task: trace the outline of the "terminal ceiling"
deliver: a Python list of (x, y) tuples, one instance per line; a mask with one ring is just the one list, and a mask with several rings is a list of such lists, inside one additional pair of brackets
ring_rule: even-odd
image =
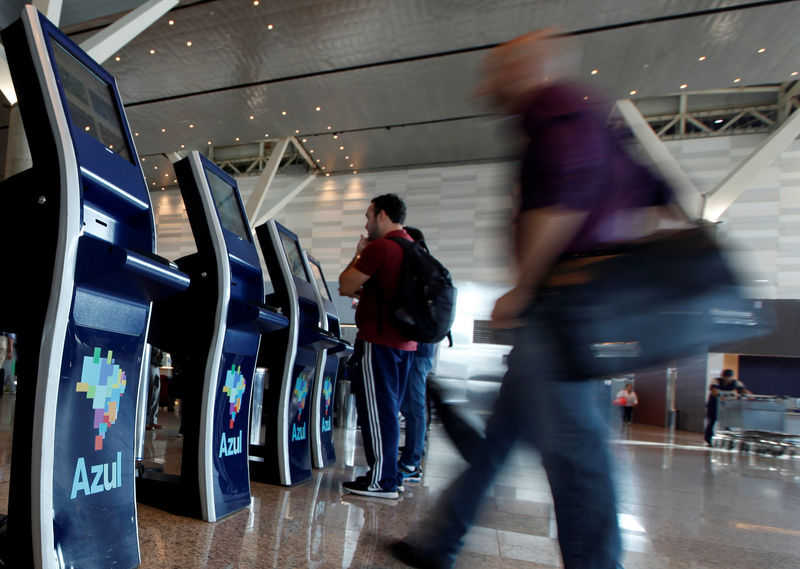
[[(294, 135), (325, 172), (334, 173), (506, 159), (515, 155), (509, 124), (470, 94), (480, 75), (480, 64), (489, 47), (534, 29), (556, 24), (580, 36), (584, 46), (583, 75), (616, 98), (651, 98), (667, 94), (785, 83), (796, 79), (800, 66), (800, 1), (670, 0), (308, 0), (184, 0), (104, 64), (117, 78), (139, 154), (149, 156), (266, 141)], [(78, 43), (141, 3), (130, 0), (63, 0), (61, 27)], [(0, 26), (8, 25), (20, 12), (22, 0), (3, 0), (0, 4)]]

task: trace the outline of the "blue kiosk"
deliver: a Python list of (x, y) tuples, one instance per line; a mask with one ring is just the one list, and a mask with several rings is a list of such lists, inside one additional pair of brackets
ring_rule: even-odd
[(178, 267), (192, 277), (188, 290), (154, 303), (150, 332), (152, 342), (170, 352), (178, 365), (182, 364), (184, 377), (181, 398), (184, 441), (180, 476), (144, 470), (137, 481), (139, 501), (175, 512), (213, 522), (249, 505), (251, 501), (248, 464), (249, 418), (253, 378), (261, 334), (286, 328), (288, 321), (278, 310), (264, 304), (264, 285), (260, 262), (235, 180), (196, 151), (174, 165), (198, 253), (176, 260)]
[(265, 385), (263, 398), (265, 438), (260, 444), (250, 443), (250, 477), (258, 481), (289, 486), (308, 480), (311, 476), (311, 461), (309, 425), (311, 421), (310, 395), (314, 392), (313, 380), (318, 360), (323, 349), (340, 347), (342, 343), (336, 336), (321, 327), (321, 316), (315, 284), (296, 235), (273, 219), (255, 229), (275, 293), (266, 296), (266, 301), (282, 308), (289, 319), (288, 327), (275, 335), (274, 341), (263, 343), (259, 351), (258, 365), (269, 369), (269, 379)]
[(32, 157), (32, 167), (3, 181), (4, 231), (14, 237), (14, 246), (4, 252), (6, 264), (20, 268), (20, 278), (1, 280), (2, 298), (11, 299), (1, 312), (2, 328), (18, 332), (18, 383), (5, 548), (0, 554), (5, 566), (42, 569), (69, 567), (133, 567), (140, 564), (134, 484), (134, 438), (137, 391), (152, 300), (188, 287), (188, 278), (155, 253), (155, 233), (151, 202), (114, 78), (31, 6), (25, 6), (20, 19), (3, 30), (2, 36)]
[(338, 346), (324, 350), (318, 357), (314, 377), (311, 411), (311, 453), (313, 468), (324, 468), (335, 463), (336, 459), (333, 436), (333, 401), (340, 359), (351, 356), (353, 349), (349, 343), (341, 339), (340, 322), (332, 296), (323, 275), (321, 264), (313, 256), (305, 254), (315, 285), (320, 313), (323, 317), (321, 323), (323, 328), (341, 341)]

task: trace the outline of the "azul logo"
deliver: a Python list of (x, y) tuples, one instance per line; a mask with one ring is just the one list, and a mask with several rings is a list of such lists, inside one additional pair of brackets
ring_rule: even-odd
[[(89, 495), (111, 490), (122, 486), (121, 476), (122, 470), (122, 452), (117, 452), (116, 459), (113, 463), (93, 465), (88, 472), (83, 456), (78, 459), (76, 465), (70, 499), (75, 499), (79, 492)], [(89, 476), (90, 472), (92, 476), (91, 481)]]
[(305, 406), (309, 389), (308, 387), (308, 383), (305, 378), (305, 374), (300, 374), (297, 379), (295, 385), (293, 392), (293, 396), (296, 402), (298, 412), (297, 413), (297, 420), (299, 421)]
[(241, 429), (236, 437), (226, 437), (225, 433), (223, 432), (221, 437), (219, 453), (218, 457), (237, 455), (242, 453), (242, 432)]
[(76, 386), (76, 392), (86, 393), (86, 397), (91, 400), (94, 413), (94, 428), (98, 430), (99, 434), (95, 436), (94, 450), (102, 450), (104, 438), (109, 427), (117, 421), (120, 399), (124, 393), (126, 386), (126, 374), (112, 359), (113, 352), (109, 350), (106, 359), (101, 359), (101, 348), (95, 347), (93, 356), (84, 356), (80, 382)]
[(324, 415), (321, 421), (321, 432), (327, 432), (331, 431), (332, 425), (332, 419), (330, 415), (331, 399), (333, 391), (333, 385), (330, 377), (325, 377), (323, 383), (322, 393), (324, 400)]
[(229, 428), (233, 428), (236, 415), (241, 409), (243, 395), (246, 387), (246, 383), (241, 371), (241, 366), (232, 365), (230, 370), (227, 370), (225, 381), (223, 388), (223, 393), (227, 394), (229, 403), (229, 411), (230, 417)]
[[(306, 402), (309, 389), (308, 383), (305, 378), (305, 374), (300, 374), (297, 378), (293, 392), (293, 398), (296, 404), (297, 412), (297, 417), (296, 421), (300, 421)], [(304, 423), (299, 426), (295, 425), (293, 421), (292, 426), (292, 433), (291, 440), (294, 441), (306, 439), (306, 424)]]

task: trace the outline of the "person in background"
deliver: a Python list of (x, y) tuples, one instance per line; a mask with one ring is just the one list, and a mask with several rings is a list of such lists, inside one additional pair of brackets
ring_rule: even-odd
[(148, 399), (146, 421), (146, 430), (158, 430), (163, 429), (162, 425), (157, 424), (157, 414), (159, 406), (160, 391), (161, 389), (160, 368), (162, 364), (163, 352), (154, 346), (151, 346), (151, 352), (149, 376)]
[(633, 385), (629, 382), (617, 395), (617, 399), (621, 400), (621, 404), (623, 424), (632, 424), (633, 408), (638, 405), (638, 398), (636, 394), (633, 390)]
[(395, 557), (416, 568), (451, 569), (482, 501), (517, 440), (529, 441), (539, 451), (552, 493), (564, 569), (619, 569), (621, 546), (607, 438), (607, 426), (596, 395), (598, 382), (580, 381), (572, 377), (569, 362), (563, 358), (553, 329), (539, 313), (534, 301), (538, 285), (561, 256), (602, 249), (612, 243), (642, 237), (648, 208), (669, 204), (673, 196), (669, 188), (626, 154), (617, 135), (606, 127), (611, 106), (598, 104), (599, 96), (569, 78), (579, 70), (580, 54), (571, 41), (547, 29), (514, 39), (490, 51), (481, 93), (489, 96), (506, 113), (517, 116), (527, 138), (520, 174), (514, 229), (516, 271), (515, 286), (497, 301), (491, 317), (497, 326), (515, 327), (514, 347), (508, 358), (508, 367), (480, 449), (474, 459), (444, 492), (430, 515), (411, 536), (390, 546)]
[(745, 384), (738, 379), (734, 377), (735, 373), (732, 369), (726, 369), (722, 372), (721, 377), (715, 378), (711, 384), (716, 386), (721, 396), (729, 396), (736, 397), (747, 394), (752, 394), (746, 387)]
[(395, 194), (386, 194), (373, 198), (366, 212), (367, 237), (362, 236), (356, 247), (356, 255), (339, 277), (340, 295), (359, 298), (355, 319), (358, 330), (353, 356), (360, 364), (351, 384), (355, 397), (365, 454), (369, 468), (368, 473), (342, 485), (343, 490), (354, 494), (390, 499), (398, 498), (402, 487), (402, 476), (398, 474), (399, 408), (405, 390), (408, 373), (417, 344), (404, 336), (394, 323), (390, 306), (395, 297), (403, 259), (403, 251), (400, 245), (385, 237), (399, 237), (413, 241), (403, 227), (407, 210), (403, 201)]
[(6, 372), (5, 362), (13, 359), (14, 344), (16, 336), (15, 334), (6, 332), (0, 332), (0, 397), (2, 397), (5, 390), (6, 383), (12, 380), (11, 374)]
[[(418, 342), (409, 373), (405, 393), (399, 410), (406, 420), (405, 433), (405, 443), (401, 449), (398, 470), (404, 481), (420, 482), (422, 473), (421, 462), (424, 452), (427, 428), (426, 385), (427, 378), (432, 368), (437, 344)], [(406, 226), (405, 231), (428, 252), (423, 233), (417, 228)]]
[(706, 421), (704, 439), (707, 446), (711, 446), (718, 412), (718, 402), (720, 398), (733, 397), (751, 393), (742, 382), (734, 377), (734, 371), (731, 369), (726, 369), (722, 372), (721, 377), (714, 378), (709, 387), (709, 393), (706, 405)]

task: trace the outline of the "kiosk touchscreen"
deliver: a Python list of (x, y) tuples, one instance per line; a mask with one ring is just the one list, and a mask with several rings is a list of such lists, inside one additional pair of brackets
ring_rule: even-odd
[(171, 475), (143, 470), (137, 482), (140, 501), (212, 522), (249, 505), (251, 501), (247, 453), (250, 405), (253, 377), (261, 334), (286, 327), (288, 321), (278, 310), (263, 304), (264, 288), (261, 266), (236, 183), (233, 178), (197, 152), (176, 163), (175, 169), (197, 248), (197, 253), (177, 260), (177, 265), (191, 277), (191, 284), (186, 291), (155, 303), (150, 330), (152, 342), (170, 352), (175, 360), (182, 363), (182, 428), (184, 439), (180, 475)]
[(267, 297), (267, 302), (282, 307), (289, 320), (288, 328), (276, 334), (274, 341), (264, 342), (259, 352), (258, 365), (269, 369), (269, 379), (265, 385), (263, 401), (263, 420), (265, 424), (265, 437), (262, 444), (250, 443), (250, 472), (254, 480), (291, 486), (311, 477), (311, 463), (309, 433), (311, 407), (309, 403), (317, 361), (322, 350), (339, 346), (340, 342), (330, 333), (320, 326), (321, 316), (315, 285), (297, 236), (273, 219), (255, 229), (275, 292)]
[(322, 323), (323, 328), (332, 334), (339, 342), (337, 346), (324, 350), (317, 359), (311, 401), (311, 451), (312, 465), (316, 468), (324, 468), (336, 462), (333, 434), (333, 400), (340, 358), (351, 356), (353, 350), (352, 345), (341, 338), (338, 314), (329, 289), (323, 275), (321, 265), (315, 258), (305, 253), (306, 257), (315, 285), (320, 312), (323, 316)]
[(155, 254), (155, 233), (151, 202), (114, 78), (33, 8), (26, 5), (19, 20), (3, 30), (2, 37), (32, 158), (32, 167), (3, 181), (4, 233), (14, 236), (14, 246), (4, 251), (5, 263), (19, 269), (15, 279), (1, 279), (2, 298), (11, 299), (0, 313), (1, 327), (18, 333), (18, 383), (10, 480), (6, 550), (0, 553), (5, 566), (42, 568), (69, 567), (135, 567), (139, 562), (134, 476), (134, 440), (137, 391), (152, 300), (188, 287), (188, 277)]

